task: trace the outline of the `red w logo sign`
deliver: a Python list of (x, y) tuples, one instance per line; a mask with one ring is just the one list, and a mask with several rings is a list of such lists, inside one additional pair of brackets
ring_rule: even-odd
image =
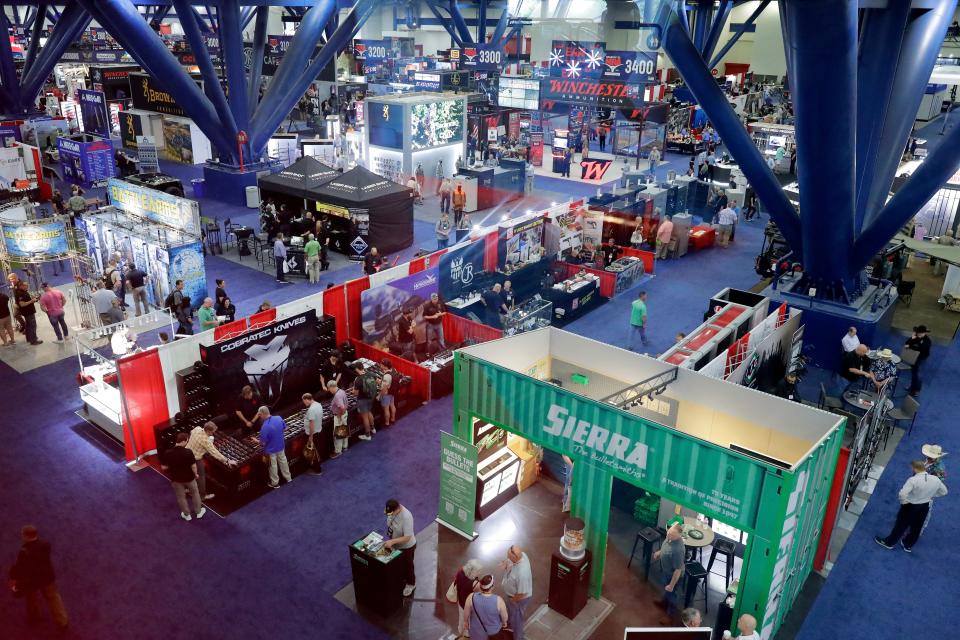
[(606, 159), (600, 159), (598, 160), (584, 160), (580, 162), (581, 168), (581, 180), (601, 181), (604, 175), (613, 161)]

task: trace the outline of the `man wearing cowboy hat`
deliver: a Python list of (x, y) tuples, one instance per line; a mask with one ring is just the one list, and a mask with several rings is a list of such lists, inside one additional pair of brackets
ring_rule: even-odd
[(876, 352), (876, 358), (872, 363), (870, 371), (873, 377), (874, 384), (878, 393), (889, 381), (896, 378), (896, 367), (892, 361), (893, 354), (890, 349), (886, 348)]
[(926, 325), (918, 325), (913, 328), (913, 333), (911, 338), (907, 340), (905, 344), (906, 348), (917, 351), (918, 354), (915, 362), (911, 367), (911, 382), (908, 393), (913, 396), (919, 395), (922, 384), (919, 374), (920, 365), (929, 357), (932, 344), (931, 340), (928, 335), (928, 331)]
[(946, 475), (943, 463), (943, 457), (948, 454), (942, 450), (942, 446), (935, 444), (924, 444), (921, 450), (926, 459), (926, 471), (931, 475), (938, 477), (941, 481), (945, 480)]

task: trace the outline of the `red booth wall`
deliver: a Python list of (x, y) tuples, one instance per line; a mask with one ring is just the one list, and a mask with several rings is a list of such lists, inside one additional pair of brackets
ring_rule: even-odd
[(608, 271), (587, 267), (583, 265), (576, 265), (564, 262), (562, 263), (554, 263), (564, 269), (564, 278), (569, 278), (577, 274), (582, 270), (592, 274), (596, 275), (600, 278), (599, 287), (599, 292), (602, 297), (609, 298), (613, 298), (616, 287), (616, 274)]
[(413, 393), (425, 403), (431, 398), (431, 371), (426, 368), (383, 350), (376, 348), (357, 339), (351, 338), (351, 342), (356, 349), (356, 353), (359, 358), (366, 358), (378, 362), (387, 357), (399, 373), (412, 378)]
[(130, 461), (145, 453), (156, 449), (154, 426), (169, 419), (165, 381), (158, 351), (154, 349), (149, 349), (125, 357), (117, 361), (117, 366), (124, 406), (122, 418), (126, 459)]

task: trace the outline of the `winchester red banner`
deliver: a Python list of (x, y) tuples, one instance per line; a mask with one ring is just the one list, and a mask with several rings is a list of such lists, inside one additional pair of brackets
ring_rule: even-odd
[(582, 80), (559, 78), (548, 78), (543, 81), (541, 92), (541, 100), (548, 101), (583, 104), (595, 106), (618, 108), (632, 108), (643, 103), (639, 86), (617, 81), (588, 79)]

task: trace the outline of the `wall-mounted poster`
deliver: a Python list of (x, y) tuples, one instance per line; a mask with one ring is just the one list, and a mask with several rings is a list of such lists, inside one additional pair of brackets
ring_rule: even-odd
[(125, 112), (119, 112), (120, 130), (120, 137), (124, 148), (137, 149), (137, 138), (143, 135), (141, 115), (135, 113)]
[(508, 273), (525, 265), (539, 261), (543, 256), (543, 240), (544, 218), (538, 217), (517, 223), (507, 222), (499, 228), (498, 266)]
[(169, 274), (168, 281), (174, 283), (178, 280), (183, 280), (184, 284), (183, 295), (191, 297), (191, 307), (199, 308), (207, 294), (205, 267), (203, 252), (203, 248), (200, 242), (169, 248)]
[(193, 164), (193, 151), (190, 126), (188, 122), (178, 120), (164, 119), (163, 124), (164, 142), (167, 159), (177, 162)]
[(68, 252), (68, 246), (64, 222), (57, 221), (43, 222), (45, 223), (16, 225), (4, 223), (2, 227), (3, 241), (7, 254), (14, 257), (23, 257), (38, 258), (50, 256), (60, 256)]
[[(131, 96), (134, 108), (176, 116), (187, 116), (177, 100), (168, 93), (159, 88), (153, 78), (147, 74), (137, 73), (129, 73)], [(201, 91), (204, 85), (199, 79), (194, 79)]]
[(438, 268), (434, 267), (409, 276), (394, 280), (387, 284), (364, 291), (361, 295), (361, 303), (363, 338), (364, 342), (386, 350), (391, 349), (395, 352), (401, 352), (397, 340), (397, 323), (404, 309), (413, 309), (414, 332), (419, 343), (425, 341), (424, 327), (422, 325), (422, 307), (429, 299), (431, 294), (439, 292)]
[(466, 292), (476, 289), (474, 282), (484, 270), (484, 242), (477, 241), (464, 244), (449, 251), (440, 257), (439, 268), (439, 289), (441, 297), (447, 301), (459, 297)]

